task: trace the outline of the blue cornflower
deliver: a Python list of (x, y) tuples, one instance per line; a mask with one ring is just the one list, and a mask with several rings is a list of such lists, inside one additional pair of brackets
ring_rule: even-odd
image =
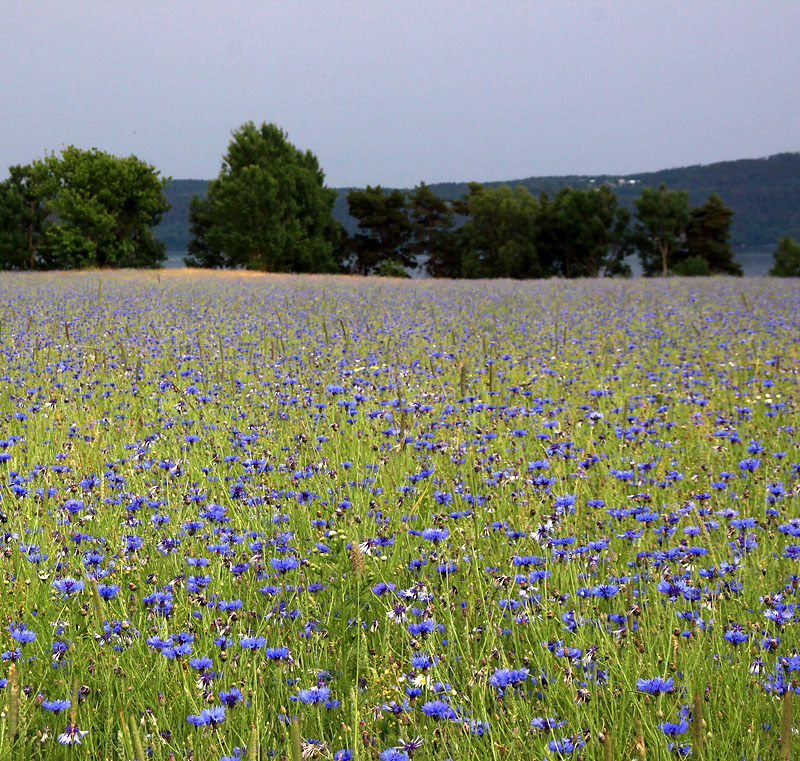
[(254, 650), (264, 647), (266, 643), (266, 638), (262, 636), (255, 637), (244, 637), (240, 639), (240, 645), (243, 649)]
[(10, 633), (11, 637), (22, 644), (27, 644), (36, 640), (36, 632), (26, 628), (24, 624), (22, 625), (17, 625), (6, 627)]
[(380, 596), (388, 592), (394, 591), (396, 589), (396, 585), (391, 582), (379, 582), (372, 587), (372, 591), (375, 595)]
[(760, 466), (761, 462), (759, 458), (754, 457), (750, 457), (739, 461), (738, 466), (741, 470), (745, 470), (749, 472), (753, 472), (756, 468)]
[(62, 699), (58, 700), (43, 700), (41, 704), (42, 708), (57, 713), (61, 711), (69, 709), (71, 706), (71, 701), (68, 699)]
[(110, 600), (118, 594), (120, 590), (120, 586), (115, 584), (108, 585), (104, 584), (98, 584), (98, 591), (101, 597), (106, 600)]
[(309, 704), (323, 703), (328, 700), (330, 694), (330, 690), (329, 686), (319, 685), (311, 688), (299, 690), (297, 696), (290, 696), (291, 700)]
[(69, 595), (77, 593), (81, 591), (85, 588), (85, 584), (82, 580), (69, 577), (65, 577), (56, 580), (52, 583), (53, 588), (65, 595)]
[(457, 712), (444, 700), (438, 699), (437, 700), (429, 701), (422, 705), (421, 710), (424, 714), (435, 719), (457, 719)]
[(658, 727), (667, 735), (672, 736), (686, 732), (689, 727), (689, 722), (685, 720), (681, 720), (679, 723), (667, 722), (658, 724)]
[(405, 698), (402, 703), (397, 703), (397, 700), (392, 700), (388, 703), (383, 703), (380, 710), (397, 715), (411, 710), (411, 705)]
[(430, 656), (424, 653), (413, 653), (410, 662), (412, 667), (416, 669), (428, 669), (432, 664)]
[(479, 720), (471, 719), (465, 723), (465, 728), (469, 729), (470, 733), (475, 736), (481, 737), (490, 732), (490, 722), (487, 720)]
[(617, 594), (620, 589), (620, 585), (602, 583), (590, 589), (592, 595), (603, 598), (610, 598)]
[(432, 632), (436, 626), (434, 621), (430, 619), (426, 619), (418, 623), (413, 623), (408, 625), (407, 628), (409, 632), (412, 636), (420, 636), (424, 637)]
[(270, 564), (273, 568), (281, 573), (297, 568), (300, 564), (300, 562), (297, 558), (291, 557), (287, 557), (285, 558), (273, 558), (270, 560)]
[(529, 675), (529, 671), (527, 668), (515, 669), (500, 668), (489, 678), (488, 683), (496, 687), (502, 692), (503, 688), (507, 687), (516, 683), (525, 681)]
[(269, 647), (265, 649), (265, 658), (273, 660), (280, 660), (289, 659), (291, 656), (289, 648), (285, 646), (274, 648)]
[(60, 744), (64, 745), (81, 744), (81, 738), (87, 734), (88, 734), (88, 730), (80, 730), (75, 724), (67, 724), (62, 734), (58, 735), (57, 740)]
[(202, 726), (208, 724), (215, 725), (225, 720), (225, 716), (226, 706), (216, 706), (208, 709), (204, 709), (197, 715), (191, 715), (187, 716), (187, 722), (195, 726)]
[(535, 717), (530, 721), (530, 726), (535, 729), (540, 729), (549, 732), (567, 723), (565, 720), (559, 721), (554, 717)]
[(233, 707), (242, 701), (242, 694), (240, 689), (234, 687), (227, 691), (221, 691), (219, 694), (219, 698), (226, 707)]
[(394, 748), (389, 748), (381, 751), (379, 758), (383, 761), (408, 761), (409, 757), (405, 751)]
[(642, 678), (637, 680), (637, 690), (651, 694), (668, 693), (674, 691), (674, 681), (672, 677), (665, 680), (660, 677), (654, 677), (652, 678)]
[(735, 645), (747, 642), (749, 636), (744, 632), (738, 629), (729, 629), (723, 635), (724, 639), (730, 642)]
[(435, 542), (446, 540), (449, 535), (449, 529), (445, 528), (427, 528), (422, 531), (421, 538)]
[(563, 754), (571, 753), (583, 747), (584, 741), (576, 737), (563, 737), (556, 740), (550, 740), (548, 743), (548, 749), (552, 752)]

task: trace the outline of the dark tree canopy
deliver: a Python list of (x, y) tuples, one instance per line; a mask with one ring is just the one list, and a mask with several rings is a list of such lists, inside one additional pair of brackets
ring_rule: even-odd
[(408, 197), (407, 205), (409, 216), (413, 231), (413, 240), (406, 246), (410, 252), (424, 262), (427, 273), (435, 277), (459, 277), (461, 266), (454, 233), (454, 216), (452, 205), (435, 194), (425, 183), (421, 182)]
[(778, 242), (777, 248), (773, 253), (773, 258), (774, 264), (769, 274), (772, 276), (785, 277), (800, 277), (800, 245), (791, 236), (784, 236)]
[(618, 207), (616, 198), (607, 187), (582, 190), (569, 187), (559, 190), (551, 200), (544, 192), (540, 198), (540, 207), (537, 219), (536, 243), (540, 260), (547, 273), (567, 278), (580, 277), (597, 277), (603, 275), (629, 274), (629, 268), (622, 262), (630, 247), (629, 224), (630, 214), (626, 209)]
[(338, 268), (333, 253), (339, 225), (331, 215), (337, 192), (325, 186), (323, 173), (316, 158), (310, 151), (302, 152), (287, 141), (287, 134), (273, 124), (262, 124), (259, 128), (249, 121), (234, 132), (217, 179), (210, 182), (206, 199), (193, 198), (190, 205), (190, 223), (194, 237), (185, 260), (188, 266), (235, 267), (280, 272), (332, 272)]
[(368, 186), (363, 190), (351, 190), (348, 196), (349, 213), (358, 221), (359, 232), (350, 239), (351, 262), (350, 267), (353, 272), (364, 275), (381, 271), (387, 274), (403, 274), (406, 267), (415, 267), (416, 259), (408, 247), (414, 228), (408, 215), (405, 193), (398, 190), (386, 191), (379, 186), (374, 187)]
[(0, 184), (0, 261), (2, 269), (13, 270), (38, 269), (43, 262), (38, 254), (39, 241), (47, 214), (38, 191), (34, 186), (31, 167), (13, 166), (9, 170), (10, 176)]
[(704, 204), (692, 209), (687, 223), (685, 248), (679, 257), (679, 261), (699, 257), (705, 260), (710, 274), (729, 274), (742, 276), (741, 266), (734, 261), (730, 240), (730, 230), (734, 214), (733, 210), (725, 205), (717, 194), (712, 193)]

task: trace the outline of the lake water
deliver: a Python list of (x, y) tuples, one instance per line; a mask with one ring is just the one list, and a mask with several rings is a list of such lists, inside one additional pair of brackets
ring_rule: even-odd
[[(773, 263), (772, 254), (776, 246), (760, 246), (756, 247), (739, 247), (734, 249), (734, 259), (741, 264), (745, 276), (766, 276), (771, 268)], [(167, 259), (164, 266), (170, 269), (184, 268), (183, 258), (186, 251), (167, 251)], [(637, 257), (631, 257), (629, 261), (635, 276), (642, 273)]]

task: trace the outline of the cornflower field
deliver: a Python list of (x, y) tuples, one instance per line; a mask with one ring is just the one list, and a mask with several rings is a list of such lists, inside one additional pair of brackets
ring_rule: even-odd
[(642, 281), (445, 282), (193, 272), (2, 275), (0, 322), (0, 562), (2, 631), (0, 759), (170, 759), (204, 761), (308, 758), (371, 761), (735, 759), (800, 758), (792, 695), (800, 693), (800, 538), (798, 429), (800, 290), (793, 281), (718, 279)]

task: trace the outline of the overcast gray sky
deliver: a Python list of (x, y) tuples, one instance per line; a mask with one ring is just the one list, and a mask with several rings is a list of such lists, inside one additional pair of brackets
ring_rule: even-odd
[(247, 120), (274, 122), (286, 130), (292, 143), (317, 154), (330, 186), (411, 186), (419, 182), (515, 179), (535, 175), (627, 173), (800, 150), (800, 0), (709, 0), (470, 2), (419, 0), (311, 2), (300, 0), (245, 2), (210, 0), (61, 1), (0, 0), (0, 177), (10, 164), (24, 163), (69, 144), (125, 156), (133, 153), (175, 178), (216, 177), (232, 130)]

